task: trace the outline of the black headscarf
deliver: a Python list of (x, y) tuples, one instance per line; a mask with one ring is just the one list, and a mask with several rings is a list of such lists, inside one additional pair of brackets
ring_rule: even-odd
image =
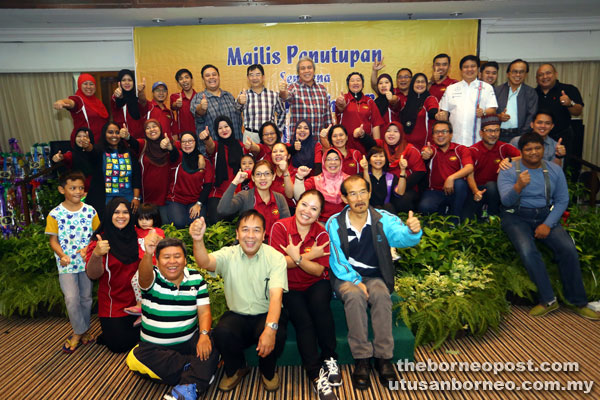
[(87, 133), (91, 144), (94, 145), (94, 136), (92, 131), (88, 127), (79, 128), (79, 129), (71, 135), (72, 161), (73, 169), (81, 171), (86, 177), (91, 175), (95, 169), (90, 160), (88, 153), (81, 147), (76, 144), (76, 137), (78, 133), (83, 131)]
[[(378, 108), (382, 117), (383, 117), (387, 114), (389, 106), (389, 102), (386, 96), (378, 92), (377, 89), (378, 96), (375, 101)], [(390, 82), (390, 90), (393, 94), (394, 87), (393, 89), (393, 80), (389, 74), (384, 73), (379, 76), (377, 80), (377, 86), (382, 78), (387, 78)]]
[(427, 89), (422, 94), (417, 94), (414, 89), (414, 85), (417, 78), (422, 76), (425, 80), (427, 86), (427, 78), (425, 74), (421, 73), (417, 73), (412, 78), (410, 85), (406, 104), (400, 114), (400, 120), (403, 126), (405, 134), (410, 134), (414, 128), (418, 114), (427, 98), (430, 95)]
[(352, 72), (347, 76), (346, 80), (347, 86), (350, 94), (358, 101), (363, 97), (363, 94), (362, 89), (360, 92), (356, 93), (352, 92), (349, 87), (349, 81), (352, 76), (355, 75), (359, 76), (362, 80), (363, 88), (364, 90), (364, 78), (362, 74), (358, 72)]
[(121, 82), (124, 76), (128, 75), (132, 78), (133, 82), (133, 86), (131, 90), (126, 91), (121, 84), (122, 98), (115, 98), (116, 103), (118, 108), (122, 108), (126, 103), (127, 107), (127, 111), (134, 120), (140, 120), (140, 115), (138, 105), (138, 98), (136, 95), (136, 91), (135, 74), (131, 70), (127, 69), (122, 69), (118, 74), (118, 81)]
[(292, 164), (295, 168), (299, 168), (301, 166), (306, 166), (310, 168), (314, 168), (314, 161), (315, 153), (316, 139), (313, 135), (313, 130), (311, 125), (309, 121), (305, 120), (300, 120), (295, 126), (291, 141), (291, 146), (294, 146), (296, 139), (296, 131), (299, 124), (303, 122), (307, 124), (309, 130), (309, 134), (307, 138), (301, 141), (301, 150), (296, 152), (292, 157)]
[[(97, 240), (96, 234), (100, 234), (103, 240), (108, 240), (110, 247), (110, 253), (121, 262), (125, 264), (130, 264), (138, 260), (139, 255), (137, 237), (134, 226), (134, 219), (129, 202), (124, 197), (115, 197), (107, 204), (102, 223), (100, 225), (93, 235), (92, 240)], [(113, 214), (120, 204), (125, 204), (130, 215), (130, 219), (127, 225), (122, 230), (115, 227), (112, 221)]]
[(215, 186), (219, 186), (224, 182), (228, 180), (228, 172), (227, 168), (231, 168), (235, 175), (239, 170), (243, 153), (242, 147), (239, 142), (235, 137), (234, 125), (229, 117), (225, 116), (220, 116), (215, 119), (213, 127), (218, 137), (218, 129), (220, 122), (224, 121), (228, 124), (232, 132), (228, 138), (224, 139), (219, 136), (217, 146), (217, 151), (218, 153), (215, 168)]
[(195, 145), (193, 150), (191, 153), (187, 153), (181, 149), (182, 157), (182, 167), (186, 173), (191, 174), (198, 172), (198, 157), (201, 153), (198, 148), (198, 143), (199, 139), (195, 132), (185, 131), (180, 134), (180, 140), (183, 140), (183, 136), (187, 134), (192, 136), (195, 141)]

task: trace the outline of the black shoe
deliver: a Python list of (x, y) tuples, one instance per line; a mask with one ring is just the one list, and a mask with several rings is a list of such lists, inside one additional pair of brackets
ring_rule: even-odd
[(355, 366), (354, 370), (352, 374), (352, 379), (354, 387), (361, 390), (364, 390), (369, 388), (371, 384), (369, 375), (370, 371), (370, 357), (365, 359), (355, 359)]
[(375, 358), (375, 363), (376, 369), (379, 375), (379, 380), (385, 387), (389, 387), (389, 383), (397, 381), (397, 376), (393, 365), (390, 360), (387, 359)]

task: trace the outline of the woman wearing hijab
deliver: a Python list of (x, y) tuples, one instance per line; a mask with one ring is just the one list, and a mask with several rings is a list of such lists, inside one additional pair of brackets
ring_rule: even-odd
[(349, 138), (348, 133), (343, 125), (338, 124), (331, 127), (328, 131), (327, 140), (330, 146), (336, 148), (343, 155), (342, 166), (342, 171), (349, 175), (357, 174), (361, 173), (362, 169), (360, 165), (360, 162), (364, 155), (359, 151), (348, 147)]
[(85, 73), (79, 76), (77, 83), (78, 89), (74, 95), (62, 100), (57, 100), (53, 105), (55, 109), (59, 110), (64, 108), (70, 111), (73, 120), (74, 128), (70, 136), (73, 137), (79, 128), (89, 128), (93, 133), (94, 139), (98, 142), (100, 141), (102, 128), (108, 121), (109, 114), (102, 101), (95, 96), (96, 90), (96, 82), (92, 75)]
[(312, 125), (306, 120), (302, 120), (297, 123), (292, 136), (291, 141), (290, 153), (291, 155), (291, 163), (294, 168), (297, 168), (303, 166), (313, 169), (313, 174), (319, 174), (321, 169), (321, 164), (320, 164), (322, 156), (321, 151), (321, 145), (316, 137), (312, 133)]
[(421, 156), (420, 150), (407, 141), (402, 129), (402, 125), (398, 122), (392, 122), (386, 127), (383, 139), (375, 140), (365, 135), (360, 139), (363, 144), (369, 151), (375, 146), (381, 147), (384, 151), (388, 164), (387, 171), (398, 177), (403, 190), (391, 198), (391, 202), (395, 207), (397, 212), (404, 211), (408, 211), (415, 208), (418, 197), (419, 186), (423, 183), (426, 176), (426, 168)]
[(142, 183), (142, 197), (144, 202), (153, 204), (159, 207), (162, 221), (167, 221), (167, 217), (165, 203), (169, 187), (168, 185), (171, 166), (177, 162), (179, 158), (179, 152), (168, 137), (166, 133), (163, 133), (162, 127), (159, 121), (155, 119), (149, 119), (144, 123), (145, 139), (137, 139), (141, 150), (139, 154), (139, 162), (141, 167)]
[(214, 181), (214, 168), (211, 162), (203, 156), (198, 147), (198, 139), (195, 132), (185, 131), (180, 134), (180, 150), (181, 154), (180, 163), (171, 167), (166, 205), (167, 215), (167, 221), (173, 223), (178, 230), (190, 224), (193, 220), (201, 216), (206, 217), (206, 208), (208, 197)]
[(89, 163), (93, 166), (92, 173), (92, 178), (88, 194), (86, 198), (86, 203), (92, 205), (96, 210), (101, 221), (104, 214), (105, 205), (114, 197), (123, 197), (130, 201), (134, 213), (140, 204), (141, 174), (137, 157), (139, 144), (124, 127), (120, 129), (116, 123), (108, 122), (102, 129), (102, 140), (94, 145), (92, 151), (88, 153)]
[(429, 93), (427, 77), (422, 73), (418, 73), (413, 76), (410, 86), (406, 104), (400, 113), (400, 117), (405, 135), (407, 141), (412, 144), (419, 150), (426, 146), (427, 142), (431, 140), (431, 134), (432, 124), (435, 120), (435, 114), (438, 112), (439, 106), (438, 100)]
[(95, 142), (94, 136), (92, 132), (89, 128), (84, 127), (78, 129), (71, 134), (71, 145), (72, 151), (67, 152), (63, 155), (61, 151), (52, 156), (52, 161), (55, 163), (64, 162), (64, 166), (70, 170), (76, 170), (81, 172), (86, 176), (85, 187), (86, 192), (88, 191), (91, 181), (91, 177), (94, 168), (89, 159), (89, 152), (93, 151), (93, 146)]
[(403, 105), (399, 103), (398, 98), (393, 94), (394, 90), (392, 77), (388, 74), (381, 74), (377, 79), (377, 85), (375, 90), (378, 96), (375, 100), (375, 103), (385, 123), (388, 124), (393, 121), (399, 121), (399, 111)]
[(206, 148), (212, 162), (215, 167), (215, 183), (211, 191), (208, 201), (207, 210), (208, 224), (213, 224), (218, 222), (217, 208), (221, 198), (238, 172), (241, 168), (241, 158), (247, 151), (239, 140), (237, 140), (233, 130), (234, 126), (230, 118), (226, 116), (218, 116), (214, 122), (214, 130), (217, 132), (218, 138), (216, 145), (208, 133), (207, 128), (202, 134), (202, 138), (205, 142)]
[(336, 100), (336, 115), (338, 123), (344, 126), (349, 134), (347, 147), (361, 152), (361, 154), (366, 154), (366, 151), (360, 142), (356, 140), (353, 134), (356, 129), (361, 128), (367, 134), (376, 139), (380, 139), (380, 128), (384, 123), (378, 108), (373, 100), (369, 97), (364, 95), (362, 91), (364, 87), (364, 76), (358, 72), (353, 72), (348, 75), (346, 81), (349, 91), (345, 94), (341, 93)]
[(134, 292), (130, 281), (138, 268), (138, 244), (130, 204), (125, 198), (115, 197), (107, 204), (106, 212), (101, 224), (95, 232), (87, 250), (86, 261), (86, 272), (90, 279), (99, 279), (98, 294), (98, 314), (103, 333), (98, 339), (98, 343), (106, 345), (110, 351), (117, 353), (126, 352), (135, 346), (139, 339), (139, 329), (133, 326), (136, 316), (129, 315), (123, 310), (136, 304)]
[(129, 132), (136, 138), (144, 138), (144, 118), (148, 110), (148, 104), (144, 90), (145, 88), (145, 80), (136, 87), (135, 80), (135, 75), (131, 70), (123, 69), (118, 73), (118, 86), (115, 90), (111, 100), (111, 109), (113, 118), (120, 128), (125, 125)]
[(342, 172), (342, 163), (343, 157), (340, 151), (335, 148), (331, 148), (324, 151), (322, 162), (322, 173), (316, 176), (308, 177), (311, 169), (305, 166), (300, 166), (296, 172), (294, 186), (294, 197), (298, 200), (305, 191), (312, 189), (316, 189), (324, 195), (325, 202), (318, 220), (324, 223), (334, 214), (341, 211), (344, 207), (340, 189), (342, 183), (349, 175)]

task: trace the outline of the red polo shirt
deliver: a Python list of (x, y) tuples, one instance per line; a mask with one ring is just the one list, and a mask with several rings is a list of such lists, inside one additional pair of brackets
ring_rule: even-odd
[[(424, 164), (420, 151), (416, 147), (409, 143), (407, 143), (406, 147), (402, 153), (407, 162), (407, 167), (406, 172), (407, 178), (414, 172), (422, 171), (426, 171), (425, 162)], [(394, 166), (390, 165), (387, 172), (389, 172), (397, 176), (401, 175), (400, 174), (400, 169), (396, 163)], [(377, 146), (384, 148), (384, 139), (376, 140)]]
[[(196, 93), (193, 89), (192, 94), (190, 98), (187, 98), (184, 92), (170, 94), (170, 100), (171, 108), (176, 116), (176, 120), (172, 126), (172, 132), (174, 135), (178, 135), (182, 132), (187, 131), (196, 132), (195, 122), (195, 118), (190, 109), (192, 99)], [(182, 101), (182, 107), (178, 109), (173, 105), (181, 95)]]
[(430, 88), (429, 89), (429, 93), (435, 97), (436, 97), (438, 101), (440, 101), (443, 95), (446, 90), (450, 85), (458, 82), (458, 81), (447, 76), (442, 82), (432, 84)]
[(173, 136), (172, 131), (172, 124), (174, 119), (172, 111), (167, 107), (163, 104), (164, 108), (161, 108), (159, 104), (153, 99), (149, 104), (149, 108), (146, 116), (146, 120), (150, 119), (154, 119), (158, 120), (162, 128), (163, 133), (167, 133), (170, 139)]
[[(293, 244), (297, 244), (302, 241), (300, 248), (300, 254), (303, 255), (309, 252), (314, 245), (321, 245), (329, 241), (329, 237), (324, 227), (318, 223), (313, 223), (309, 231), (306, 235), (303, 241), (297, 230), (296, 220), (294, 216), (275, 222), (272, 227), (270, 237), (269, 244), (285, 256), (288, 254), (280, 247), (288, 247), (290, 235)], [(319, 276), (315, 276), (308, 273), (299, 267), (287, 269), (288, 279), (288, 287), (290, 290), (303, 291), (323, 279), (329, 279), (329, 255), (311, 260), (325, 267), (323, 273)], [(325, 253), (329, 253), (329, 245), (324, 247)]]
[(144, 107), (138, 102), (138, 108), (140, 116), (138, 120), (133, 119), (126, 109), (126, 105), (120, 108), (117, 105), (113, 94), (110, 101), (111, 106), (112, 116), (115, 123), (121, 128), (125, 122), (131, 136), (138, 139), (142, 139), (145, 137), (144, 124), (149, 106), (149, 102), (147, 101)]
[(352, 149), (347, 146), (347, 154), (342, 161), (342, 171), (349, 175), (353, 175), (362, 173), (362, 169), (360, 166), (360, 161), (364, 155), (360, 151)]
[(171, 167), (169, 179), (169, 189), (166, 200), (187, 205), (197, 202), (199, 200), (204, 184), (214, 182), (214, 167), (208, 159), (205, 159), (205, 170), (196, 172), (192, 174), (187, 173), (182, 166), (181, 162), (177, 165)]
[(396, 106), (397, 110), (399, 111), (403, 109), (406, 103), (407, 99), (407, 95), (403, 94), (399, 89), (400, 88), (394, 88), (393, 94), (397, 96), (398, 98), (398, 102)]
[(444, 152), (435, 144), (432, 145), (433, 153), (430, 164), (429, 187), (430, 189), (439, 190), (443, 190), (444, 183), (447, 177), (458, 171), (468, 164), (473, 164), (469, 148), (463, 145), (451, 142), (446, 152)]
[[(296, 207), (296, 203), (294, 199), (288, 198), (285, 194), (285, 185), (283, 176), (279, 176), (275, 173), (275, 178), (271, 186), (271, 190), (275, 192), (281, 193), (286, 199), (288, 207), (292, 208)], [(296, 173), (297, 169), (290, 164), (288, 164), (288, 172), (293, 183), (294, 177)]]
[(269, 234), (274, 223), (280, 219), (280, 212), (277, 206), (273, 190), (270, 190), (270, 200), (266, 203), (264, 202), (258, 192), (258, 189), (254, 188), (254, 209), (260, 213), (265, 219), (265, 233), (266, 231), (265, 239), (268, 243)]
[(491, 181), (497, 181), (499, 164), (502, 159), (509, 157), (518, 157), (521, 155), (519, 150), (513, 146), (507, 143), (498, 140), (493, 147), (489, 151), (482, 141), (479, 141), (469, 148), (474, 165), (474, 175), (476, 183), (479, 186)]
[(351, 93), (346, 93), (344, 97), (346, 101), (347, 105), (343, 112), (339, 113), (336, 108), (336, 115), (337, 121), (345, 127), (348, 133), (348, 139), (347, 148), (359, 150), (362, 154), (366, 154), (364, 147), (353, 135), (354, 130), (362, 124), (365, 132), (372, 137), (372, 128), (376, 126), (382, 126), (384, 121), (380, 114), (379, 110), (374, 101), (369, 96), (363, 96), (358, 102)]

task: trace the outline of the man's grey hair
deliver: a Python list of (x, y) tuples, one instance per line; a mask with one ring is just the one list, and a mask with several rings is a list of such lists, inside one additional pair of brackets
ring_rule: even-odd
[(306, 61), (310, 61), (313, 67), (313, 70), (316, 70), (315, 64), (312, 58), (308, 56), (304, 56), (299, 59), (296, 67), (298, 75), (299, 73), (299, 66), (301, 62)]

